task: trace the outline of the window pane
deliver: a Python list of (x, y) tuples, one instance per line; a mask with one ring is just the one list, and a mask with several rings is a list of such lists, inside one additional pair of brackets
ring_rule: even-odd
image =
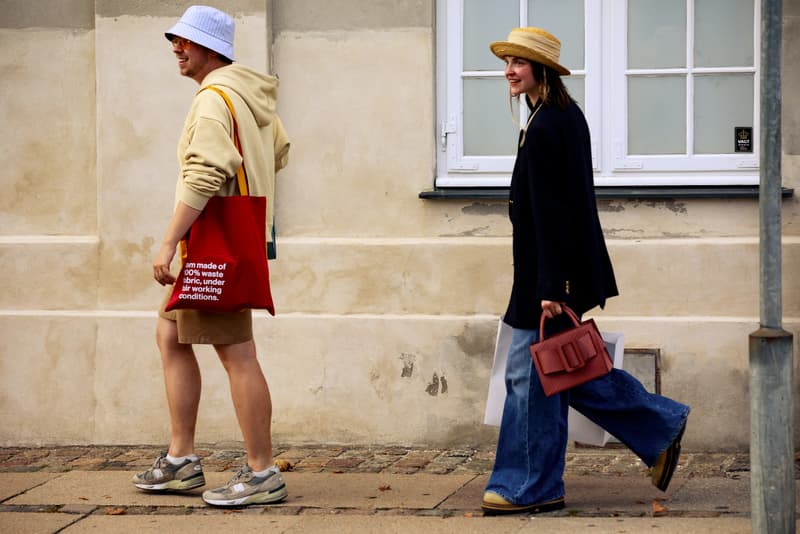
[(467, 71), (478, 70), (500, 70), (504, 68), (503, 64), (489, 49), (489, 44), (494, 41), (506, 40), (510, 31), (519, 25), (519, 2), (515, 0), (496, 0), (492, 2), (487, 2), (483, 0), (464, 0), (463, 54), (463, 69)]
[(577, 69), (582, 70), (584, 66), (584, 53), (585, 49), (584, 40), (585, 31), (584, 26), (584, 0), (560, 0), (556, 2), (549, 0), (528, 0), (528, 25), (543, 28), (557, 37), (561, 42), (561, 50), (559, 63), (570, 69)]
[(586, 112), (585, 103), (585, 80), (583, 76), (570, 75), (561, 78), (568, 91), (572, 97), (578, 104), (581, 108), (582, 111)]
[(628, 78), (628, 154), (686, 154), (686, 82), (684, 76), (641, 76)]
[(695, 43), (694, 60), (697, 67), (754, 66), (753, 22), (754, 10), (753, 0), (696, 0), (695, 15)]
[(466, 79), (464, 83), (464, 113), (463, 118), (464, 140), (464, 156), (482, 156), (515, 155), (519, 129), (519, 108), (515, 105), (514, 113), (517, 123), (512, 118), (512, 114), (509, 108), (509, 93), (508, 84), (505, 79)]
[(734, 153), (734, 127), (738, 126), (753, 127), (754, 119), (754, 79), (752, 74), (720, 74), (697, 76), (695, 80), (695, 104), (694, 118), (695, 128), (694, 151), (699, 154), (723, 154)]
[(649, 68), (677, 68), (686, 66), (686, 0), (628, 0), (628, 69)]

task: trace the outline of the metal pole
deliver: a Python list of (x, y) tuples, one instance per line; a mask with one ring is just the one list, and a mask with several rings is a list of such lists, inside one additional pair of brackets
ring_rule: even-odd
[(760, 329), (750, 335), (750, 445), (751, 467), (751, 512), (753, 532), (759, 534), (796, 534), (793, 441), (793, 335), (782, 329), (781, 271), (781, 86), (782, 0), (762, 0), (761, 8), (760, 101)]

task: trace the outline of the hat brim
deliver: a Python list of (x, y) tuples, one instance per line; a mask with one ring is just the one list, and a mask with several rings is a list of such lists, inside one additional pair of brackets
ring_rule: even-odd
[(233, 48), (232, 44), (228, 43), (198, 29), (181, 21), (179, 21), (164, 34), (167, 39), (171, 41), (175, 36), (184, 38), (220, 54), (231, 61), (235, 61), (233, 54)]
[(553, 69), (561, 75), (570, 75), (570, 70), (563, 66), (553, 61), (541, 54), (525, 46), (506, 41), (498, 41), (490, 43), (490, 49), (498, 58), (503, 59), (509, 56), (524, 58), (544, 65)]

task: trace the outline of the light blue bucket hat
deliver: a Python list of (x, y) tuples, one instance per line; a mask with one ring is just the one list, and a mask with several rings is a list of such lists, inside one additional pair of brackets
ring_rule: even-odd
[(181, 37), (205, 47), (234, 62), (233, 44), (234, 40), (234, 22), (231, 16), (213, 7), (197, 5), (188, 8), (177, 23), (165, 33), (165, 37), (170, 41), (175, 37)]

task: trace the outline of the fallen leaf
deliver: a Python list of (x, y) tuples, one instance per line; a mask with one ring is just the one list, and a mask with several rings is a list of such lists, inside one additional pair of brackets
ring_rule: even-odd
[(659, 516), (668, 515), (669, 509), (658, 502), (658, 499), (654, 499), (652, 503), (653, 516)]
[(85, 497), (78, 497), (79, 500), (88, 501), (89, 499)]
[(276, 459), (275, 464), (282, 472), (293, 471), (295, 466), (294, 464), (287, 460), (283, 459)]
[(391, 490), (391, 486), (387, 484), (385, 485), (383, 485), (378, 488), (380, 491), (384, 491)]
[(223, 511), (224, 514), (230, 514), (241, 513), (240, 510), (230, 509)]
[(127, 513), (126, 512), (125, 508), (106, 508), (105, 513), (107, 515), (124, 515)]

